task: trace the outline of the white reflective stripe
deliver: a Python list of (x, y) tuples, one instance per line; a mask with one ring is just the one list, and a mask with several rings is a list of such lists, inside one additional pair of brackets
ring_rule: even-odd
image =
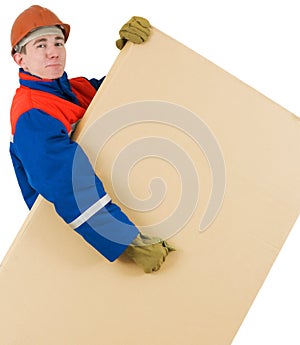
[(90, 218), (97, 212), (110, 202), (111, 200), (110, 196), (107, 194), (100, 199), (94, 204), (85, 211), (82, 214), (69, 224), (73, 230), (74, 229), (75, 229), (82, 225), (85, 222)]
[(12, 142), (13, 144), (14, 140), (14, 136), (12, 134), (10, 137), (10, 142)]

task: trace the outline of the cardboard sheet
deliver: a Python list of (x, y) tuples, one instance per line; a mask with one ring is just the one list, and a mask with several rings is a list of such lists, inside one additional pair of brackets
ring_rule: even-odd
[(146, 275), (132, 263), (121, 260), (109, 263), (67, 226), (55, 213), (53, 206), (41, 198), (37, 201), (0, 267), (0, 344), (11, 345), (80, 345), (84, 344), (145, 345), (155, 344), (224, 345), (230, 344), (274, 262), (300, 211), (300, 121), (296, 116), (198, 54), (154, 28), (149, 43), (140, 46), (128, 44), (120, 54), (78, 128), (75, 139), (83, 146), (112, 197), (143, 231), (164, 236), (178, 249), (170, 254), (160, 271)]

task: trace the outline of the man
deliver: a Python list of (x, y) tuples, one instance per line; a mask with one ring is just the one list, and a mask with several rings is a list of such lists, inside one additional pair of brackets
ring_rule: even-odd
[[(12, 140), (10, 146), (11, 157), (21, 191), (30, 210), (39, 194), (54, 204), (57, 213), (79, 234), (108, 260), (113, 261), (121, 255), (127, 255), (147, 272), (157, 271), (172, 248), (164, 241), (149, 239), (143, 236), (117, 205), (113, 203), (93, 169), (87, 157), (79, 145), (71, 139), (71, 133), (84, 114), (104, 78), (88, 80), (82, 77), (69, 79), (65, 71), (66, 55), (65, 44), (69, 36), (70, 26), (62, 21), (49, 9), (34, 5), (22, 12), (14, 22), (11, 32), (12, 55), (19, 68), (20, 87), (16, 91), (11, 108)], [(116, 43), (120, 50), (128, 39), (137, 44), (146, 41), (150, 33), (150, 24), (145, 18), (134, 17), (120, 29), (120, 38)], [(75, 156), (80, 168), (73, 170)], [(80, 188), (74, 188), (74, 183), (80, 185)]]

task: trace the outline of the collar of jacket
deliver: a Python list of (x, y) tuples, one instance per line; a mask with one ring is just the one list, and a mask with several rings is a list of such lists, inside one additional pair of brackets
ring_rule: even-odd
[(67, 73), (65, 71), (60, 78), (56, 79), (44, 79), (33, 75), (27, 72), (20, 68), (19, 73), (19, 79), (20, 85), (28, 87), (37, 90), (46, 92), (52, 94), (69, 101), (78, 105), (79, 103), (75, 95), (72, 91), (70, 83), (68, 77)]

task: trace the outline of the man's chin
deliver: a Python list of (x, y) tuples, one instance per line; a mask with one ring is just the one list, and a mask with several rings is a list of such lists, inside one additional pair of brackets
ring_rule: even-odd
[(61, 77), (63, 75), (64, 71), (62, 68), (50, 67), (48, 67), (44, 78), (49, 79), (57, 79)]

